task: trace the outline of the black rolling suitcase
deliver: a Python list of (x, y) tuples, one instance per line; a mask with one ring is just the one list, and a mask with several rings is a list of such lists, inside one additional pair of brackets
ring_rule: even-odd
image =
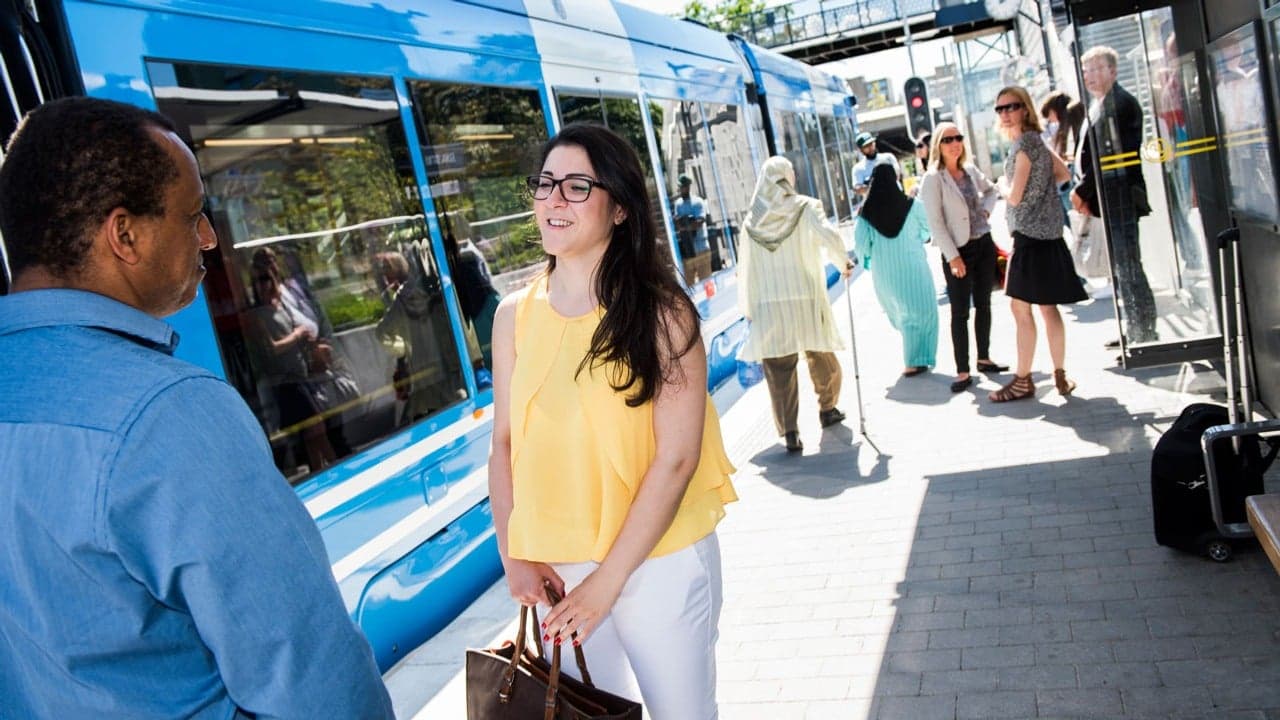
[[(1159, 544), (1189, 552), (1208, 554), (1212, 559), (1227, 560), (1231, 554), (1229, 537), (1220, 532), (1213, 514), (1202, 441), (1206, 430), (1231, 423), (1227, 407), (1197, 402), (1186, 407), (1170, 429), (1161, 436), (1154, 449), (1152, 459), (1152, 498), (1155, 535)], [(1244, 497), (1264, 492), (1262, 475), (1274, 456), (1274, 451), (1264, 458), (1258, 436), (1242, 437), (1238, 455), (1230, 442), (1213, 442), (1212, 453), (1224, 523), (1246, 523)]]
[[(1277, 454), (1277, 444), (1270, 440), (1264, 456), (1262, 436), (1274, 433), (1280, 426), (1276, 421), (1239, 423), (1235, 395), (1235, 376), (1231, 338), (1224, 330), (1224, 350), (1229, 407), (1197, 402), (1186, 407), (1168, 431), (1159, 438), (1152, 455), (1152, 500), (1155, 537), (1159, 544), (1190, 552), (1205, 554), (1217, 561), (1227, 561), (1232, 555), (1231, 540), (1253, 535), (1246, 521), (1244, 498), (1264, 492), (1263, 475)], [(1244, 335), (1243, 296), (1240, 287), (1241, 276), (1238, 251), (1233, 253), (1235, 276), (1240, 385), (1246, 419), (1252, 416)], [(1226, 247), (1239, 239), (1234, 228), (1218, 236), (1222, 273), (1227, 272)], [(1225, 325), (1229, 310), (1229, 301), (1223, 281), (1222, 310)]]

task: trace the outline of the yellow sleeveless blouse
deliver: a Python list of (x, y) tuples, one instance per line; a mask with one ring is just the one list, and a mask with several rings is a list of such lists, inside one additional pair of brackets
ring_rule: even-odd
[[(552, 308), (547, 298), (547, 275), (535, 280), (517, 304), (515, 328), (516, 360), (510, 387), (511, 453), (514, 503), (508, 526), (508, 551), (512, 557), (535, 561), (564, 563), (603, 560), (619, 532), (643, 478), (656, 454), (652, 401), (633, 409), (625, 404), (625, 393), (615, 393), (608, 382), (610, 367), (587, 369), (574, 377), (604, 310), (565, 319)], [(685, 548), (709, 534), (725, 514), (723, 505), (738, 499), (728, 476), (735, 470), (728, 459), (713, 404), (707, 399), (700, 460), (672, 523), (649, 557), (657, 557)]]

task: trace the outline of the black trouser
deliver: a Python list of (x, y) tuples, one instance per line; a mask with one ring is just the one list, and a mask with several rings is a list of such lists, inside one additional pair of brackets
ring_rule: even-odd
[(968, 323), (970, 304), (975, 310), (975, 330), (978, 359), (989, 358), (991, 319), (990, 296), (996, 280), (996, 251), (992, 236), (988, 233), (976, 239), (972, 239), (958, 250), (967, 270), (963, 278), (954, 277), (948, 261), (943, 258), (943, 268), (950, 305), (950, 328), (957, 373), (968, 373), (970, 369)]
[(1139, 217), (1132, 201), (1132, 190), (1126, 179), (1107, 179), (1104, 183), (1106, 220), (1111, 257), (1116, 278), (1116, 289), (1121, 301), (1121, 315), (1125, 325), (1128, 342), (1135, 343), (1155, 340), (1156, 309), (1154, 297), (1142, 262), (1139, 239)]

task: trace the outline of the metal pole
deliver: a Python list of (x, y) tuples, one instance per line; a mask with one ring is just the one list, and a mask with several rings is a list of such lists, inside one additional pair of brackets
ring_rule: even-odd
[(1055, 77), (1050, 36), (1050, 32), (1054, 28), (1052, 11), (1048, 0), (1041, 0), (1037, 4), (1042, 32), (1042, 39), (1045, 58), (1045, 65), (1050, 89), (1055, 89), (1057, 85)]
[(854, 324), (854, 316), (851, 295), (851, 278), (844, 277), (846, 304), (849, 316), (850, 330), (850, 344), (852, 356), (854, 380), (859, 420), (859, 432), (876, 451), (880, 453), (879, 449), (869, 437), (866, 430), (865, 417), (860, 380), (860, 372), (856, 344), (856, 336)]
[(906, 11), (903, 7), (901, 3), (895, 3), (902, 17), (904, 37), (904, 44), (906, 48), (908, 56), (911, 73), (912, 77), (917, 75), (912, 50), (912, 38), (909, 19)]

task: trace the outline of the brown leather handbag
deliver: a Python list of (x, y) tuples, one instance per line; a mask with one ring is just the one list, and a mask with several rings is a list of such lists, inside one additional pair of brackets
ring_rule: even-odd
[[(536, 653), (527, 648), (526, 635), (528, 616), (532, 614), (535, 635), (539, 624), (536, 609), (521, 606), (518, 632), (515, 642), (507, 641), (499, 648), (467, 650), (466, 669), (467, 720), (641, 720), (641, 704), (597, 688), (592, 683), (581, 646), (574, 646), (576, 660), (583, 682), (561, 673), (561, 647), (553, 646), (551, 662), (547, 663), (541, 643), (534, 638)], [(561, 598), (547, 584), (548, 599), (555, 605)]]

